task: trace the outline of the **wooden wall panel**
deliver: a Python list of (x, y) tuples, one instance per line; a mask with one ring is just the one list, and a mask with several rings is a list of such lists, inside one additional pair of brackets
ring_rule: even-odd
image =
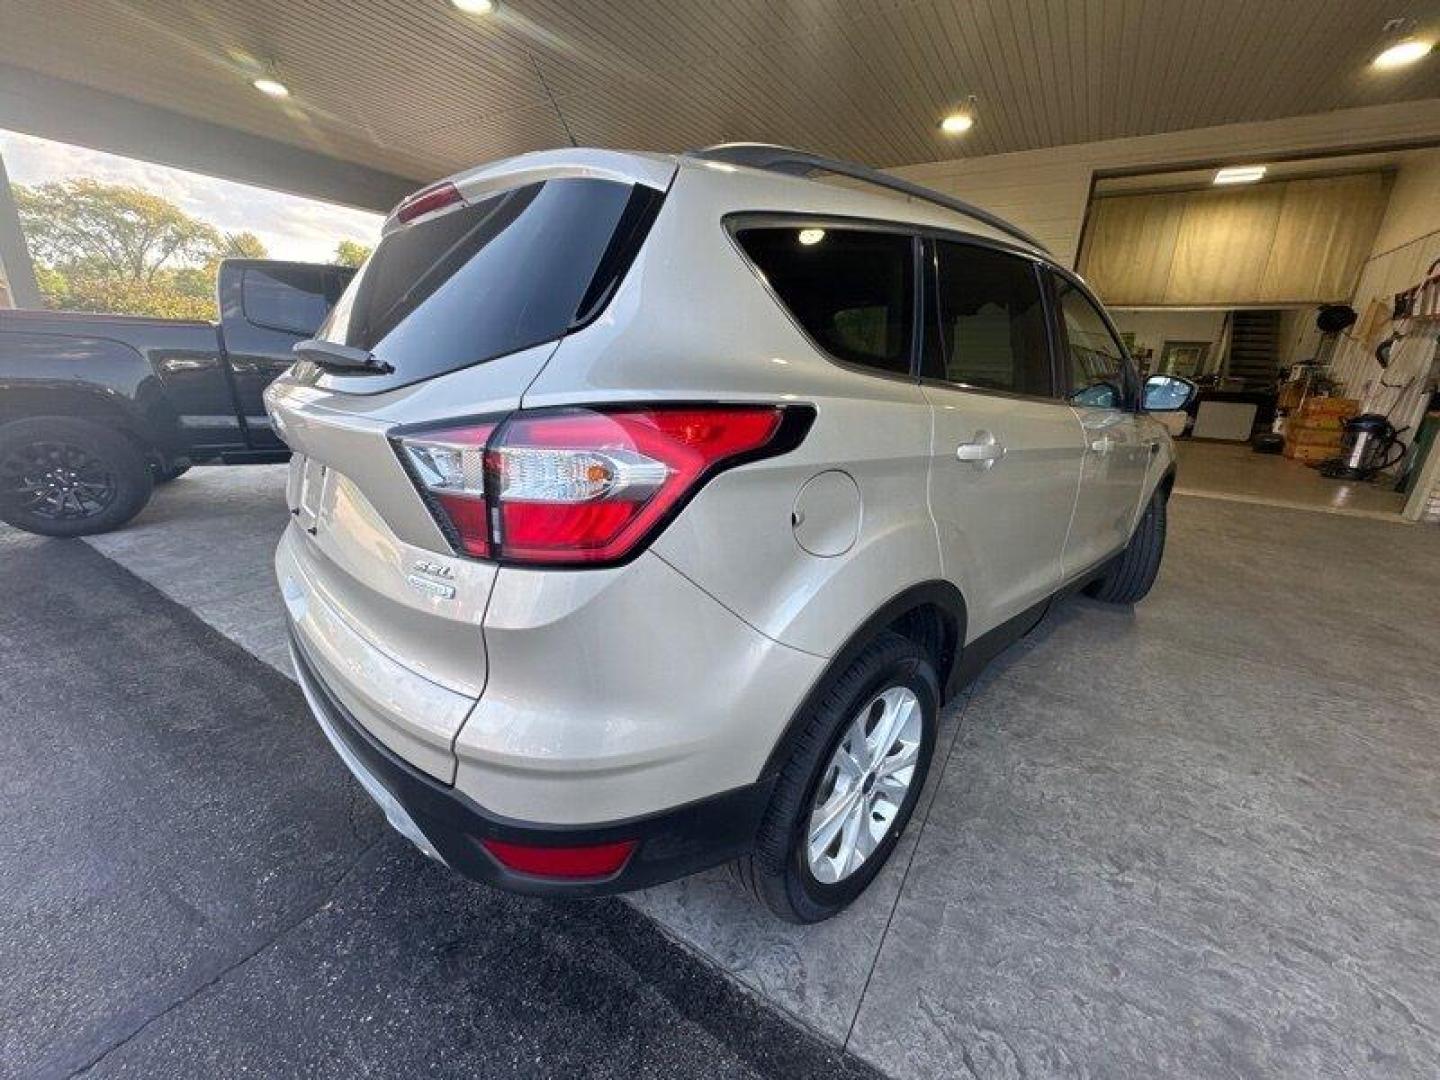
[(1061, 260), (1074, 266), (1086, 223), (1091, 179), (1097, 172), (1142, 171), (1185, 164), (1250, 163), (1313, 155), (1348, 147), (1357, 148), (1421, 142), (1440, 143), (1440, 99), (1402, 105), (1380, 105), (1260, 122), (1226, 125), (974, 158), (955, 159), (893, 169), (896, 174), (1000, 212), (1040, 239)]
[(1103, 295), (1107, 303), (1114, 305), (1138, 305), (1147, 303), (1146, 298), (1164, 294), (1167, 288), (1177, 242), (1188, 198), (1185, 192), (1144, 198), (1110, 198), (1097, 200), (1092, 208), (1082, 271), (1092, 284), (1103, 282)]
[(1350, 296), (1361, 266), (1369, 252), (1385, 208), (1390, 178), (1379, 172), (1347, 176), (1277, 182), (1241, 188), (1217, 188), (1191, 192), (1118, 196), (1095, 200), (1080, 269), (1107, 304), (1130, 306), (1241, 306), (1342, 301)]
[(1189, 194), (1165, 292), (1141, 303), (1183, 305), (1252, 303), (1259, 296), (1271, 247), (1276, 233), (1286, 185), (1270, 184), (1235, 190), (1213, 190)]
[(1384, 174), (1373, 173), (1325, 179), (1297, 180), (1286, 183), (1284, 199), (1259, 295), (1260, 302), (1337, 302), (1347, 300), (1353, 292), (1361, 266), (1369, 254), (1388, 199), (1390, 178)]

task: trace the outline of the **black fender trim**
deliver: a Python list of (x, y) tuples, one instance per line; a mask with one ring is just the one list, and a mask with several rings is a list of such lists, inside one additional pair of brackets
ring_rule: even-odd
[(941, 703), (950, 699), (961, 686), (957, 681), (968, 619), (967, 609), (963, 596), (955, 585), (947, 581), (934, 580), (914, 585), (904, 590), (885, 603), (852, 633), (846, 643), (832, 658), (790, 718), (761, 770), (760, 781), (773, 781), (791, 755), (794, 743), (804, 729), (805, 720), (830, 682), (849, 666), (870, 641), (882, 630), (896, 623), (915, 610), (927, 606), (935, 606), (953, 623), (942, 646), (941, 670), (937, 672), (942, 684)]

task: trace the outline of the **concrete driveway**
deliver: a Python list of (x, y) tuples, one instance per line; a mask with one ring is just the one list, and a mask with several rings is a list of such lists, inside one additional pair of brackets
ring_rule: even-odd
[[(897, 1076), (1434, 1076), (1440, 1073), (1440, 696), (1434, 677), (1434, 643), (1440, 636), (1440, 530), (1177, 496), (1165, 569), (1152, 597), (1132, 612), (1076, 599), (998, 662), (965, 699), (949, 709), (927, 798), (889, 869), (857, 908), (822, 926), (796, 929), (772, 921), (717, 871), (636, 896), (631, 903), (659, 927), (822, 1036)], [(270, 585), (268, 554), (285, 519), (280, 469), (198, 470), (160, 493), (134, 526), (92, 544), (279, 670), (285, 669), (279, 605)], [(392, 883), (398, 901), (425, 904), (438, 881), (428, 873)]]

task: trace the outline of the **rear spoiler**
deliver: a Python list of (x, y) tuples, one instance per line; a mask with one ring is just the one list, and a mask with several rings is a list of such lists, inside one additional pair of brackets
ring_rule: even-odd
[[(496, 193), (553, 179), (588, 178), (645, 186), (661, 192), (667, 191), (678, 167), (676, 160), (666, 155), (594, 149), (574, 148), (527, 153), (504, 159), (449, 177), (447, 182), (456, 188), (466, 202), (472, 203)], [(382, 232), (387, 234), (401, 224), (393, 210), (385, 221)]]

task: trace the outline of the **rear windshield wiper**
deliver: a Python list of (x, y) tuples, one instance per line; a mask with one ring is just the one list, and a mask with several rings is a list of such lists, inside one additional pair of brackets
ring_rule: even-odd
[(391, 374), (395, 369), (388, 363), (380, 360), (367, 350), (318, 339), (311, 339), (296, 343), (291, 350), (299, 358), (313, 363), (327, 371), (361, 374)]

